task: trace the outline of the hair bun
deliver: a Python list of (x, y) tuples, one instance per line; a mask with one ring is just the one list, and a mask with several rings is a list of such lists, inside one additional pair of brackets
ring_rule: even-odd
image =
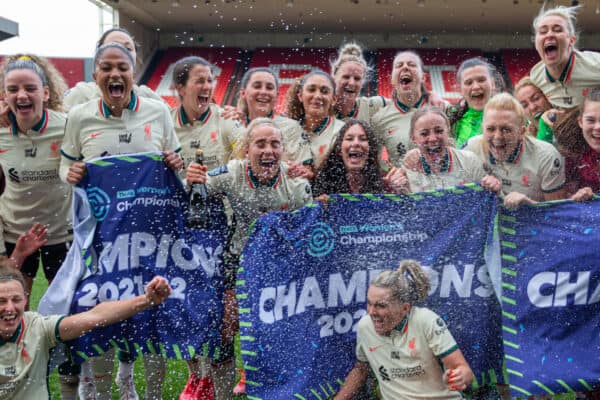
[(362, 49), (358, 44), (354, 43), (346, 43), (340, 50), (340, 57), (345, 56), (353, 56), (357, 57), (362, 58)]

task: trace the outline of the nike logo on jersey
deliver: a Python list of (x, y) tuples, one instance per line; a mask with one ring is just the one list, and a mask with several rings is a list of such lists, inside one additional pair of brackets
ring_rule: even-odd
[(2, 154), (7, 152), (11, 149), (0, 149), (0, 154)]
[(384, 345), (379, 345), (377, 346), (369, 347), (368, 350), (369, 348), (369, 352), (373, 352), (377, 350), (378, 349)]
[(94, 132), (90, 134), (91, 139), (92, 138), (95, 138), (101, 135), (103, 133), (101, 132)]

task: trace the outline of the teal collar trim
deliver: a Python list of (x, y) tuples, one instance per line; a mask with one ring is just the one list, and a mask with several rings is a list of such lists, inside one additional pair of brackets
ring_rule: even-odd
[(394, 99), (396, 107), (402, 112), (405, 113), (409, 112), (412, 108), (420, 108), (421, 106), (424, 102), (424, 96), (422, 95), (413, 107), (404, 104), (397, 98), (395, 94), (394, 95)]
[[(440, 173), (445, 173), (450, 171), (451, 165), (451, 158), (450, 151), (446, 148), (446, 153), (444, 159), (441, 164)], [(432, 173), (430, 165), (427, 162), (424, 156), (421, 153), (420, 158), (420, 160), (423, 171), (426, 175), (431, 175)]]
[(328, 126), (331, 119), (328, 115), (321, 123), (320, 125), (316, 127), (313, 131), (314, 134), (318, 135), (322, 133), (326, 128)]
[(253, 189), (262, 186), (276, 188), (279, 184), (281, 180), (281, 174), (279, 170), (276, 175), (270, 181), (265, 183), (261, 183), (258, 179), (252, 172), (252, 171), (248, 162), (246, 165), (246, 174), (248, 181), (249, 186)]
[(337, 111), (336, 116), (338, 119), (351, 118), (355, 118), (357, 114), (358, 110), (358, 101), (355, 101), (354, 105), (352, 109), (349, 114), (345, 115), (342, 115), (344, 114), (338, 112)]
[(406, 314), (402, 320), (395, 328), (393, 329), (401, 333), (404, 333), (407, 327), (408, 321), (408, 314)]
[[(131, 96), (130, 101), (127, 106), (126, 109), (136, 112), (139, 110), (139, 98), (133, 90), (131, 92)], [(101, 113), (104, 117), (108, 117), (112, 115), (112, 113), (110, 108), (101, 98), (100, 105), (100, 111)]]
[[(42, 113), (42, 118), (41, 116), (40, 120), (30, 129), (40, 134), (44, 133), (47, 127), (49, 120), (48, 110), (44, 109)], [(14, 137), (18, 136), (19, 130), (17, 121), (15, 115), (10, 111), (9, 111), (10, 129), (11, 133)]]
[[(190, 121), (185, 111), (183, 106), (184, 105), (180, 106), (179, 111), (180, 125), (182, 126), (186, 125), (190, 123)], [(205, 123), (208, 119), (212, 113), (211, 110), (210, 106), (209, 106), (206, 111), (199, 116), (196, 120), (202, 123)]]
[[(506, 162), (516, 164), (519, 162), (523, 147), (523, 141), (521, 140), (517, 145), (514, 150), (512, 154), (506, 159)], [(491, 152), (489, 154), (489, 160), (491, 164), (496, 164), (497, 162), (495, 158), (493, 156)]]
[(16, 120), (16, 116), (11, 112), (13, 111), (9, 111), (9, 118), (11, 126), (10, 125), (10, 130), (13, 137), (17, 137), (19, 132), (18, 125)]
[(47, 126), (49, 118), (48, 115), (48, 110), (44, 108), (40, 121), (31, 128), (33, 130), (41, 134), (42, 133), (44, 132)]
[[(561, 74), (557, 80), (562, 83), (566, 83), (566, 82), (570, 77), (573, 65), (575, 60), (575, 56), (574, 52), (571, 52), (567, 63)], [(556, 81), (550, 74), (547, 68), (545, 66), (545, 72), (547, 80), (552, 83), (556, 82)]]
[[(274, 115), (274, 112), (272, 111), (267, 114), (266, 118), (273, 119)], [(250, 116), (246, 115), (246, 126), (247, 126), (253, 121), (248, 117)]]
[(185, 112), (183, 105), (181, 105), (179, 109), (179, 121), (181, 126), (187, 125), (189, 122), (189, 120)]

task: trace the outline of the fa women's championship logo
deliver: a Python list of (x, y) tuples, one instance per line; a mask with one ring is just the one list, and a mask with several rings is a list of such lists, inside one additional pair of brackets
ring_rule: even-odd
[(311, 230), (310, 238), (308, 246), (308, 254), (314, 257), (322, 257), (328, 254), (333, 250), (335, 242), (335, 234), (332, 228), (328, 224), (324, 223), (319, 223)]

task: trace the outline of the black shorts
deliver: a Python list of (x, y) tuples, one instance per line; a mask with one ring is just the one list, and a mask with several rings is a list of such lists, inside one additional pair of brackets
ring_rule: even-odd
[[(37, 273), (41, 259), (45, 276), (47, 280), (51, 281), (55, 277), (67, 254), (71, 242), (57, 244), (45, 246), (41, 247), (38, 251), (28, 257), (24, 262), (21, 268), (21, 272), (29, 277), (34, 278)], [(11, 254), (15, 248), (15, 244), (6, 242), (5, 244), (7, 255)]]

